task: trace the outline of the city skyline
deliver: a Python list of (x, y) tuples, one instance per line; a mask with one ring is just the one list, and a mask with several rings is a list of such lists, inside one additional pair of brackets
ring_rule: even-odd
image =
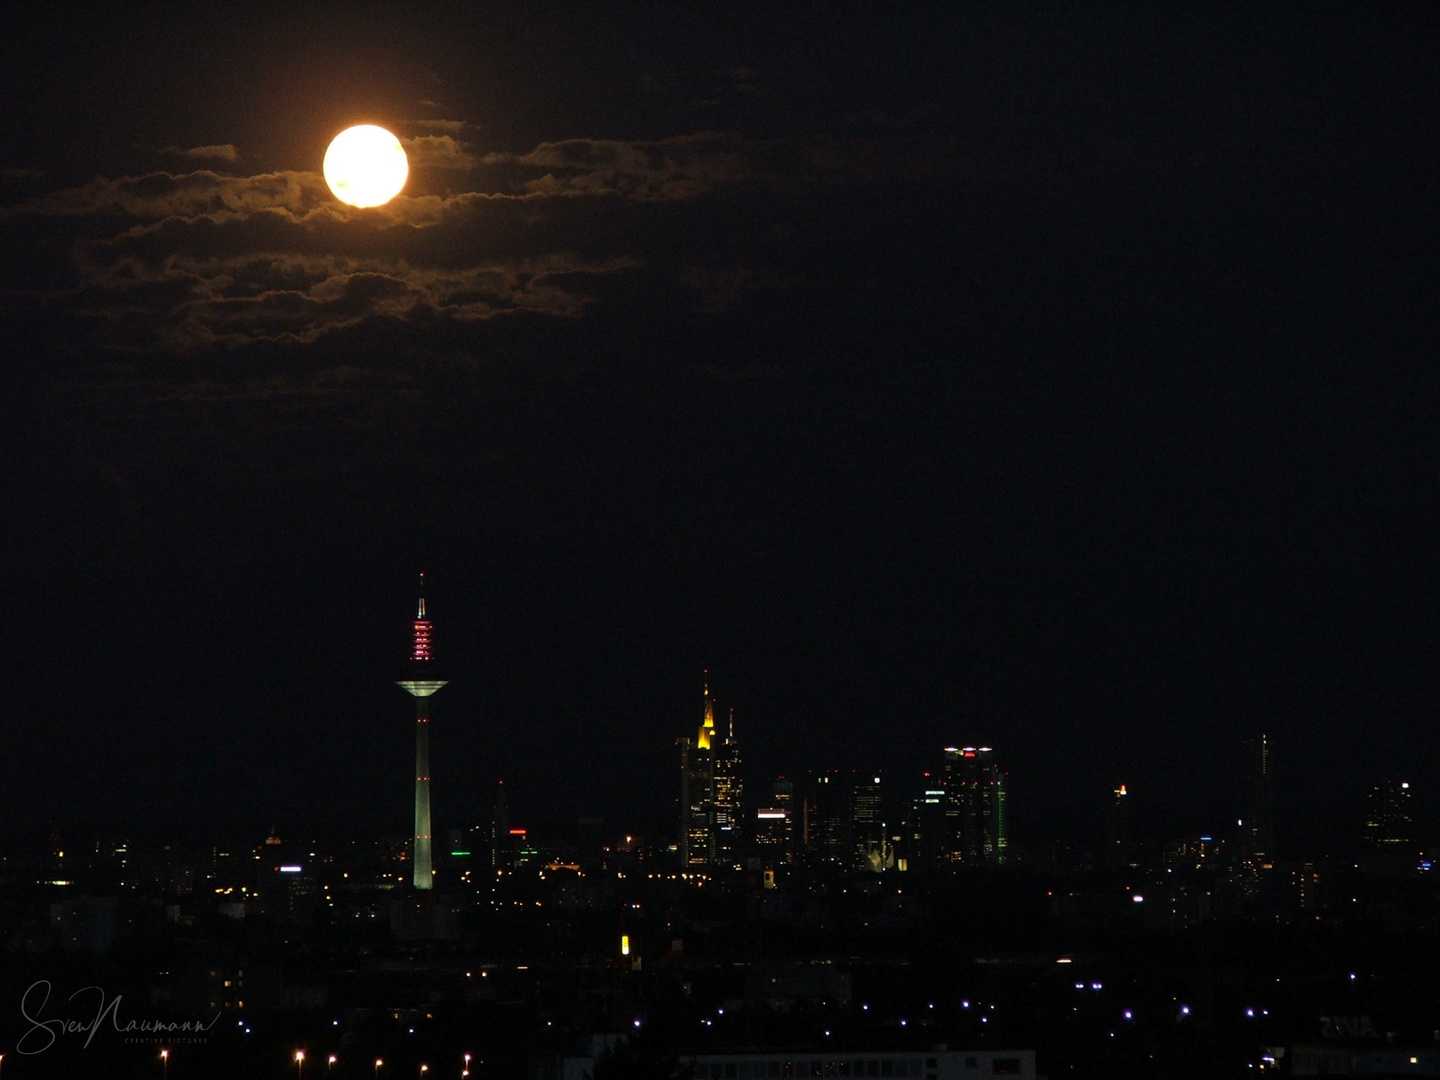
[[(679, 813), (675, 834), (681, 864), (706, 870), (723, 865), (737, 870), (756, 842), (755, 814), (785, 804), (783, 828), (792, 856), (804, 802), (789, 806), (798, 789), (813, 794), (815, 778), (833, 777), (845, 787), (843, 800), (850, 799), (849, 783), (872, 773), (878, 796), (882, 773), (889, 775), (888, 786), (903, 793), (903, 800), (943, 794), (961, 760), (981, 757), (990, 769), (991, 747), (910, 747), (919, 768), (849, 761), (827, 764), (802, 761), (792, 748), (786, 766), (743, 769), (735, 727), (735, 707), (726, 707), (727, 724), (716, 724), (717, 697), (711, 690), (711, 671), (702, 671), (702, 714), (697, 736), (675, 739), (681, 762), (679, 795), (667, 816), (663, 796), (644, 805), (620, 803), (608, 821), (657, 822)], [(1088, 792), (1086, 819), (1062, 829), (1049, 828), (1041, 818), (1031, 816), (1023, 843), (1036, 855), (1060, 843), (1104, 855), (1121, 837), (1153, 846), (1210, 832), (1226, 836), (1267, 863), (1275, 854), (1274, 790), (1270, 740), (1264, 733), (1239, 741), (1232, 797), (1210, 808), (1209, 817), (1165, 815), (1166, 802), (1138, 792), (1152, 813), (1139, 823), (1131, 811), (1137, 793), (1133, 782), (1119, 782), (1107, 811), (1099, 789)], [(1405, 771), (1391, 768), (1354, 778), (1350, 815), (1328, 844), (1306, 844), (1300, 829), (1286, 842), (1288, 857), (1326, 857), (1376, 849), (1376, 834), (1406, 835), (1419, 844), (1432, 828), (1429, 792), (1394, 777)], [(398, 685), (415, 699), (417, 711), (411, 850), (414, 888), (429, 889), (432, 841), (429, 762), (429, 698), (448, 683), (433, 662), (433, 625), (426, 612), (426, 574), (420, 573), (418, 606), (407, 635), (408, 653)], [(1003, 864), (1008, 826), (980, 826), (978, 818), (1004, 814), (1005, 780), (999, 780), (997, 801), (969, 807), (963, 831), (958, 818), (947, 827), (956, 835), (954, 862)], [(524, 809), (525, 819), (564, 834), (574, 820), (605, 812), (607, 807), (592, 800), (558, 813), (556, 806), (533, 800)], [(446, 815), (447, 828), (474, 829), (493, 819), (477, 813), (475, 771), (466, 771), (449, 794), (471, 793), (454, 801), (464, 809)], [(71, 817), (63, 820), (74, 836), (158, 835), (153, 829), (120, 822), (101, 828)], [(269, 820), (333, 836), (335, 821), (279, 813)], [(891, 804), (888, 824), (891, 831), (914, 827), (917, 818)], [(11, 835), (17, 850), (33, 849), (41, 834)], [(495, 824), (506, 820), (504, 775), (493, 773), (502, 802)], [(1405, 811), (1397, 810), (1396, 795), (1380, 795), (1392, 790), (1403, 795)], [(747, 803), (741, 798), (747, 774), (752, 794)], [(221, 831), (233, 838), (237, 822), (231, 821)], [(44, 829), (53, 832), (57, 815), (51, 815)], [(788, 791), (782, 800), (774, 795), (782, 784)], [(686, 792), (698, 784), (692, 806)], [(685, 853), (691, 844), (700, 845), (693, 857)], [(518, 790), (512, 772), (510, 791)], [(1356, 809), (1364, 799), (1363, 819)], [(1404, 829), (1390, 823), (1403, 819)]]

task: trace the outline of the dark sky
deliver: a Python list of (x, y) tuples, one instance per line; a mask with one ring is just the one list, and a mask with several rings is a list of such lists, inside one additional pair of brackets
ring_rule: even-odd
[[(408, 700), (388, 682), (403, 653), (417, 570), (429, 570), (438, 646), (455, 679), (435, 704), (435, 808), (440, 827), (476, 822), (502, 775), (522, 818), (633, 817), (669, 808), (675, 739), (699, 719), (701, 669), (736, 717), (755, 779), (812, 766), (881, 767), (908, 778), (954, 742), (993, 743), (1008, 767), (1020, 844), (1096, 829), (1103, 792), (1122, 779), (1145, 798), (1155, 831), (1218, 827), (1236, 811), (1243, 740), (1265, 730), (1274, 744), (1282, 846), (1344, 845), (1366, 780), (1401, 775), (1426, 794), (1440, 744), (1440, 498), (1440, 9), (1428, 4), (1312, 5), (1307, 12), (1059, 5), (801, 6), (446, 5), (187, 8), (184, 14), (65, 7), (0, 42), (0, 332), (3, 336), (5, 708), (0, 749), (0, 819), (15, 844), (56, 820), (115, 831), (232, 828), (407, 830), (412, 736)], [(361, 120), (385, 124), (405, 141), (413, 169), (404, 195), (378, 210), (350, 211), (331, 199), (318, 168), (332, 134)]]

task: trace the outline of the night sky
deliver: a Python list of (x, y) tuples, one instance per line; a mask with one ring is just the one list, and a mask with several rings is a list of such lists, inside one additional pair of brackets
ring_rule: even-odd
[[(393, 685), (422, 569), (450, 686), (434, 701), (434, 804), (438, 829), (478, 822), (503, 776), (519, 819), (639, 821), (668, 811), (679, 785), (674, 740), (700, 720), (702, 669), (736, 722), (752, 780), (811, 767), (877, 767), (908, 780), (952, 743), (993, 744), (1009, 772), (1018, 846), (1097, 834), (1106, 790), (1127, 781), (1157, 834), (1221, 826), (1236, 812), (1245, 738), (1272, 737), (1281, 855), (1350, 844), (1365, 780), (1407, 778), (1432, 803), (1440, 707), (1440, 9), (1428, 4), (1310, 5), (1308, 12), (1046, 5), (747, 8), (729, 5), (441, 5), (176, 10), (60, 8), (0, 41), (0, 320), (4, 488), (0, 818), (7, 844), (33, 841), (52, 820), (78, 831), (404, 834), (410, 826), (412, 703)], [(318, 172), (329, 138), (357, 121), (390, 127), (410, 152), (410, 186), (387, 207), (355, 212), (334, 201)]]

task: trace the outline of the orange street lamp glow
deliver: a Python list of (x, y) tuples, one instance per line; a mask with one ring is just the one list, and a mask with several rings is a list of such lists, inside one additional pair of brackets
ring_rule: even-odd
[(398, 139), (389, 131), (374, 125), (360, 125), (344, 130), (332, 140), (325, 154), (322, 169), (327, 184), (337, 199), (352, 206), (364, 208), (382, 205), (400, 193), (408, 178), (408, 159)]

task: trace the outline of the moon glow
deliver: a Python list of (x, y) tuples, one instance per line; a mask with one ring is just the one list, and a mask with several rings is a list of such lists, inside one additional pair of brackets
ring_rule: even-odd
[(323, 175), (330, 189), (337, 199), (352, 206), (364, 208), (379, 206), (389, 201), (402, 190), (408, 177), (408, 159), (398, 139), (389, 131), (374, 125), (359, 125), (344, 130), (333, 139), (326, 152), (323, 163)]

